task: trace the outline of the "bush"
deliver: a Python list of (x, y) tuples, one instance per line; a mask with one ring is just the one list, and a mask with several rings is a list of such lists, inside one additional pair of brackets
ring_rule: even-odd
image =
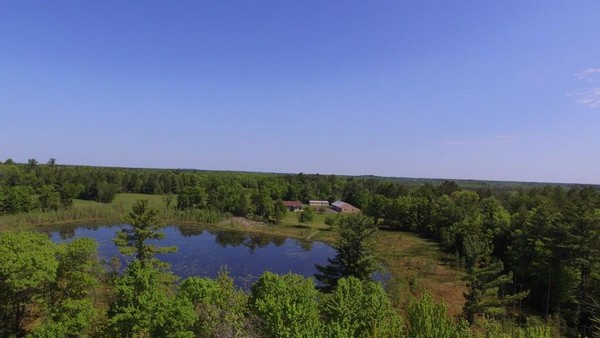
[(277, 275), (266, 271), (251, 288), (250, 308), (261, 320), (260, 327), (265, 334), (270, 337), (317, 337), (322, 336), (323, 328), (319, 316), (317, 300), (318, 294), (313, 281), (296, 274)]
[(468, 324), (462, 322), (455, 324), (447, 313), (447, 308), (445, 304), (435, 304), (432, 295), (426, 292), (421, 298), (414, 300), (409, 304), (408, 313), (408, 318), (410, 325), (408, 338), (425, 338), (429, 337), (450, 338), (460, 338), (469, 336)]
[(387, 295), (381, 286), (374, 282), (362, 282), (355, 277), (340, 279), (334, 292), (326, 297), (322, 307), (323, 314), (327, 321), (326, 335), (330, 337), (403, 337), (403, 325), (400, 318), (393, 308)]
[(208, 278), (192, 277), (185, 279), (180, 285), (178, 296), (189, 300), (194, 306), (196, 314), (196, 321), (194, 325), (194, 332), (197, 337), (246, 337), (253, 336), (253, 321), (247, 310), (247, 302), (248, 298), (247, 294), (240, 290), (236, 289), (231, 278), (226, 271), (221, 271), (216, 281)]

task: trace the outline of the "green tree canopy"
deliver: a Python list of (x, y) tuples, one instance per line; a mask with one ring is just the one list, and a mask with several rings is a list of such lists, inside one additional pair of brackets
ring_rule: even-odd
[(20, 336), (25, 333), (25, 321), (29, 316), (33, 305), (40, 301), (46, 287), (56, 279), (58, 264), (55, 254), (55, 246), (46, 235), (23, 232), (21, 233), (0, 233), (0, 334), (7, 336), (15, 335)]
[(165, 284), (161, 272), (151, 266), (145, 267), (138, 261), (134, 261), (126, 270), (122, 276), (117, 279), (114, 289), (116, 301), (112, 304), (109, 310), (109, 332), (112, 337), (194, 337), (192, 328), (195, 320), (195, 316), (191, 302), (187, 298), (175, 298), (170, 290), (170, 284)]
[(308, 226), (311, 222), (313, 222), (315, 216), (314, 214), (314, 210), (310, 207), (305, 207), (302, 211), (297, 214), (297, 218), (299, 223), (303, 224)]
[(243, 291), (238, 289), (234, 286), (233, 279), (229, 275), (226, 270), (222, 270), (216, 279), (196, 277), (190, 277), (182, 281), (179, 287), (178, 296), (188, 299), (193, 305), (196, 313), (196, 320), (194, 326), (194, 332), (197, 337), (248, 337), (257, 336), (255, 329), (253, 317), (248, 311), (248, 295)]
[(441, 338), (458, 338), (469, 337), (470, 333), (468, 327), (468, 323), (464, 322), (455, 323), (447, 312), (447, 308), (445, 304), (436, 304), (431, 294), (426, 291), (421, 297), (410, 302), (408, 309), (408, 319), (410, 324), (410, 328), (408, 338), (428, 338), (432, 337)]
[(273, 215), (273, 220), (275, 224), (279, 224), (281, 221), (285, 216), (288, 210), (287, 208), (280, 199), (275, 202), (275, 203)]
[(32, 337), (69, 337), (82, 336), (90, 329), (92, 320), (98, 314), (93, 299), (94, 292), (99, 285), (100, 268), (97, 259), (97, 244), (94, 240), (87, 238), (79, 238), (70, 243), (58, 245), (56, 253), (58, 262), (57, 279), (51, 283), (48, 291), (47, 302), (43, 307), (45, 311), (45, 319), (40, 326), (36, 327), (31, 334)]
[(181, 210), (192, 208), (202, 208), (206, 207), (207, 203), (208, 196), (206, 192), (202, 187), (198, 186), (189, 186), (182, 188), (177, 197), (177, 208)]
[(363, 282), (353, 277), (340, 279), (334, 292), (326, 296), (322, 304), (322, 313), (326, 320), (326, 335), (330, 337), (345, 337), (349, 338), (360, 337), (402, 337), (404, 332), (402, 321), (392, 306), (386, 293), (378, 283), (367, 281)]
[(306, 279), (299, 275), (289, 274), (281, 276), (266, 271), (251, 288), (250, 308), (260, 319), (260, 326), (263, 332), (269, 337), (280, 337), (284, 338), (301, 337), (309, 338), (322, 336), (323, 328), (319, 316), (318, 306), (316, 300), (319, 295), (311, 279)]
[(38, 199), (41, 209), (47, 211), (60, 209), (61, 205), (61, 198), (60, 193), (55, 190), (54, 186), (50, 185), (44, 185), (40, 190), (40, 194)]

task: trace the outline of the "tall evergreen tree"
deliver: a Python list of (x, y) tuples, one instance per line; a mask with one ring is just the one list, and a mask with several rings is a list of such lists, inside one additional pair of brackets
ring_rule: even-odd
[(574, 325), (578, 326), (579, 333), (584, 336), (590, 334), (592, 325), (592, 314), (589, 308), (585, 306), (590, 300), (590, 294), (593, 284), (593, 273), (600, 268), (600, 209), (593, 210), (589, 208), (583, 203), (579, 203), (576, 207), (574, 206), (565, 212), (565, 221), (559, 230), (562, 234), (562, 240), (559, 245), (559, 250), (566, 253), (562, 256), (566, 259), (563, 264), (571, 266), (577, 273), (577, 282), (574, 286), (573, 295), (576, 301), (573, 311), (573, 317)]
[(344, 277), (353, 277), (363, 280), (367, 280), (371, 279), (371, 274), (378, 269), (378, 262), (374, 248), (375, 242), (375, 237), (377, 230), (370, 218), (361, 214), (355, 214), (345, 217), (341, 220), (338, 238), (334, 247), (337, 251), (336, 256), (332, 259), (327, 259), (329, 264), (325, 266), (317, 265), (316, 266), (320, 273), (314, 277), (324, 285), (319, 288), (323, 291), (330, 292), (337, 286), (338, 280)]
[(152, 265), (157, 264), (164, 267), (166, 265), (154, 258), (154, 254), (175, 252), (177, 247), (159, 247), (156, 245), (148, 243), (149, 240), (159, 240), (165, 237), (164, 233), (160, 232), (161, 226), (157, 224), (157, 218), (158, 210), (148, 206), (148, 200), (139, 200), (125, 216), (122, 221), (130, 226), (119, 231), (114, 241), (118, 246), (121, 253), (134, 256), (140, 263), (143, 268)]
[(523, 292), (509, 296), (500, 297), (501, 288), (512, 282), (512, 272), (505, 273), (503, 263), (499, 260), (491, 257), (492, 247), (488, 240), (481, 235), (467, 235), (463, 241), (468, 273), (467, 279), (468, 289), (468, 293), (465, 294), (466, 300), (463, 310), (464, 315), (469, 323), (474, 323), (476, 315), (481, 314), (496, 316), (504, 314), (506, 305), (516, 300), (521, 299), (527, 296), (528, 292)]

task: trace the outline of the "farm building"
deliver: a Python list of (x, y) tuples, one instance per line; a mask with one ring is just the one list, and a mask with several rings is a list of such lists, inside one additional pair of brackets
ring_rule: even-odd
[(302, 203), (299, 201), (282, 201), (282, 202), (289, 211), (298, 211), (302, 210)]
[(310, 200), (309, 203), (310, 206), (313, 207), (329, 207), (329, 203), (328, 201)]
[(360, 210), (352, 205), (343, 201), (339, 200), (333, 203), (332, 204), (332, 209), (338, 212), (343, 213), (350, 213), (359, 212)]

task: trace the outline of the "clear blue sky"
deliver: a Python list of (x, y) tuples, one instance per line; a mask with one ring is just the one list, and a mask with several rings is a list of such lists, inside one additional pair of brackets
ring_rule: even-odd
[(21, 163), (32, 157), (43, 163), (51, 157), (64, 164), (289, 172), (562, 182), (600, 183), (600, 1), (192, 1), (4, 1), (0, 2), (0, 161), (10, 157)]

